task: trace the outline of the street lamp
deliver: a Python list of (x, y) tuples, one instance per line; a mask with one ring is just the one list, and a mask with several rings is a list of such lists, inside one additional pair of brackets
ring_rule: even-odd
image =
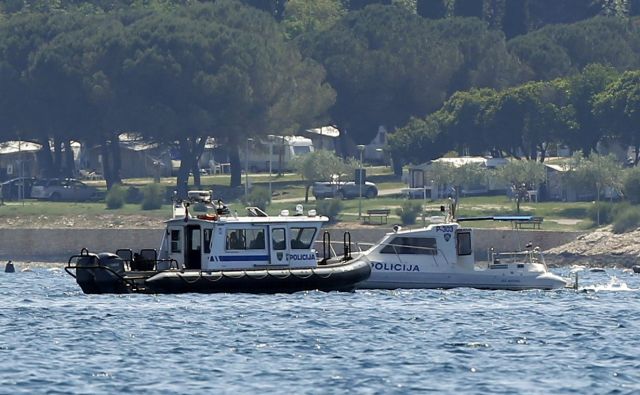
[(271, 202), (272, 194), (272, 166), (273, 146), (273, 142), (275, 138), (275, 135), (270, 134), (268, 137), (270, 143), (269, 156), (269, 198)]
[(249, 160), (249, 142), (254, 140), (251, 138), (247, 138), (246, 144), (245, 157), (245, 203), (248, 202), (248, 186), (249, 178), (248, 180)]
[(358, 149), (360, 153), (359, 170), (359, 176), (358, 178), (359, 186), (358, 219), (361, 219), (362, 215), (362, 185), (364, 181), (363, 178), (363, 154), (365, 146), (363, 145), (357, 145), (357, 149)]

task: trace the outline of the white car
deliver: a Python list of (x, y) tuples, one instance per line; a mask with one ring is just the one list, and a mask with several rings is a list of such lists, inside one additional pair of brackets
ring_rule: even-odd
[(37, 180), (33, 185), (31, 189), (31, 197), (36, 199), (51, 200), (55, 201), (66, 200), (80, 201), (89, 200), (97, 196), (97, 192), (96, 188), (87, 185), (82, 182), (75, 179), (68, 178), (62, 179), (55, 178), (51, 179), (45, 179)]

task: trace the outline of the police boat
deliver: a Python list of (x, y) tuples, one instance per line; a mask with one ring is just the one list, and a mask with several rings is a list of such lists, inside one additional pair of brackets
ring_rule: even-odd
[[(345, 232), (343, 239), (344, 254), (339, 256), (333, 253), (329, 232), (324, 232), (322, 239), (322, 253), (312, 247), (323, 225), (329, 219), (310, 210), (304, 215), (302, 206), (298, 204), (294, 216), (284, 210), (277, 216), (269, 216), (257, 207), (248, 207), (246, 216), (233, 215), (222, 201), (211, 200), (211, 191), (189, 191), (187, 199), (173, 201), (173, 219), (168, 220), (159, 250), (143, 249), (136, 253), (127, 248), (110, 253), (91, 253), (86, 249), (70, 258), (64, 270), (76, 279), (85, 294), (115, 293), (181, 293), (194, 292), (205, 293), (228, 292), (267, 293), (288, 293), (310, 290), (333, 291), (353, 291), (356, 284), (368, 278), (371, 271), (369, 263), (359, 259), (359, 254), (353, 253), (349, 232)], [(190, 212), (199, 207), (200, 215)]]
[(511, 290), (541, 289), (546, 290), (568, 287), (568, 281), (549, 271), (539, 248), (528, 245), (523, 251), (503, 252), (489, 251), (487, 262), (476, 262), (473, 249), (473, 229), (462, 227), (459, 223), (468, 220), (526, 221), (528, 216), (479, 217), (455, 220), (452, 213), (456, 213), (454, 203), (443, 223), (430, 225), (424, 228), (404, 230), (397, 226), (377, 243), (363, 253), (360, 259), (365, 260), (371, 265), (372, 272), (369, 278), (359, 284), (357, 288), (387, 289), (410, 288), (449, 288), (464, 287), (496, 290), (500, 289)]

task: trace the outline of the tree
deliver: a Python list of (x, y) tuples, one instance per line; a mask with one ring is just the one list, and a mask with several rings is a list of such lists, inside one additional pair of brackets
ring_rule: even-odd
[(503, 91), (494, 99), (490, 100), (483, 115), (486, 145), (495, 144), (495, 148), (505, 152), (514, 157), (519, 158), (519, 152), (523, 152), (528, 159), (537, 159), (540, 152), (540, 161), (544, 161), (548, 144), (555, 141), (570, 128), (574, 126), (572, 108), (565, 103), (564, 94), (553, 83), (529, 83)]
[(241, 166), (238, 149), (244, 146), (247, 138), (265, 136), (275, 130), (284, 134), (313, 124), (334, 101), (334, 92), (324, 81), (324, 70), (318, 64), (302, 57), (294, 46), (285, 41), (280, 28), (273, 19), (264, 13), (235, 2), (222, 0), (211, 4), (197, 4), (167, 12), (154, 12), (128, 26), (132, 38), (122, 50), (124, 70), (113, 78), (128, 94), (136, 113), (134, 129), (157, 141), (178, 142), (182, 161), (178, 176), (177, 186), (180, 196), (186, 194), (189, 173), (198, 174), (197, 160), (202, 151), (206, 137), (213, 136), (226, 143), (229, 148), (232, 174), (231, 185), (236, 186), (241, 184)]
[(331, 181), (337, 178), (337, 182), (343, 177), (349, 177), (349, 175), (354, 173), (356, 166), (355, 162), (346, 162), (331, 152), (326, 150), (318, 150), (307, 155), (295, 157), (292, 164), (297, 173), (301, 175), (305, 182), (305, 203), (308, 203), (309, 191), (314, 182), (323, 181)]
[(595, 64), (586, 67), (579, 73), (558, 82), (560, 89), (565, 90), (568, 94), (568, 99), (575, 113), (575, 128), (569, 129), (568, 132), (560, 136), (561, 140), (573, 149), (581, 149), (585, 156), (597, 149), (597, 143), (601, 140), (605, 133), (603, 120), (598, 119), (594, 112), (594, 102), (596, 95), (604, 90), (606, 86), (616, 78), (617, 74), (614, 68)]
[[(490, 31), (486, 23), (476, 19), (457, 18), (433, 21), (421, 18), (398, 7), (369, 6), (360, 12), (352, 12), (343, 18), (331, 29), (304, 40), (301, 44), (305, 52), (324, 64), (328, 74), (328, 80), (337, 93), (336, 103), (331, 110), (331, 119), (357, 143), (369, 143), (381, 124), (392, 132), (408, 122), (411, 117), (424, 117), (439, 108), (450, 93), (472, 87), (504, 87), (521, 80), (519, 65), (506, 50), (503, 34)], [(394, 165), (401, 165), (405, 158), (394, 157)]]
[(546, 177), (545, 167), (542, 163), (530, 160), (512, 160), (497, 170), (497, 178), (509, 184), (516, 200), (516, 212), (520, 214), (520, 205), (526, 192), (533, 189), (538, 189), (539, 184), (545, 181)]
[(486, 182), (488, 174), (486, 168), (476, 163), (468, 163), (457, 166), (450, 163), (437, 161), (430, 164), (427, 173), (427, 177), (434, 185), (441, 186), (449, 186), (453, 188), (450, 193), (457, 203), (463, 190)]
[(403, 163), (412, 163), (417, 164), (426, 162), (435, 159), (439, 157), (450, 149), (450, 142), (443, 135), (436, 116), (431, 115), (423, 119), (411, 118), (405, 127), (400, 128), (393, 134), (389, 136), (388, 142), (390, 151), (395, 158), (403, 158)]
[(635, 153), (634, 164), (637, 165), (640, 159), (640, 136), (638, 133), (638, 125), (640, 125), (640, 71), (629, 71), (622, 74), (619, 78), (612, 82), (601, 92), (596, 95), (593, 101), (593, 111), (598, 120), (601, 125), (605, 125), (612, 135), (616, 137), (622, 142), (635, 148)]
[(323, 31), (333, 26), (339, 18), (347, 13), (340, 0), (318, 0), (310, 2), (305, 0), (289, 0), (286, 4), (286, 15), (283, 22), (287, 34), (290, 38), (294, 38), (302, 34)]
[(515, 55), (528, 66), (532, 74), (531, 79), (540, 80), (550, 80), (576, 73), (591, 63), (609, 64), (619, 70), (625, 70), (636, 67), (640, 64), (637, 48), (639, 28), (620, 18), (608, 17), (598, 17), (568, 25), (549, 25), (528, 34), (517, 37), (509, 41), (508, 45), (509, 51)]
[(383, 5), (391, 5), (392, 1), (390, 0), (347, 0), (347, 6), (349, 10), (349, 11), (353, 11), (360, 10), (370, 5), (378, 4)]
[(622, 187), (621, 179), (622, 175), (622, 167), (613, 155), (607, 155), (605, 156), (592, 153), (586, 158), (576, 152), (571, 159), (569, 168), (570, 170), (567, 174), (567, 182), (575, 187), (586, 187), (596, 192), (597, 216), (597, 224), (600, 225), (600, 200), (602, 193), (607, 187), (614, 191), (620, 191)]
[(484, 89), (476, 90), (475, 89), (468, 91), (460, 91), (453, 94), (444, 104), (442, 108), (432, 115), (438, 120), (439, 127), (445, 138), (451, 142), (451, 146), (456, 149), (459, 155), (465, 155), (480, 154), (486, 151), (488, 148), (483, 138), (483, 124), (481, 118), (490, 98), (494, 97), (497, 93), (493, 90), (489, 89)]

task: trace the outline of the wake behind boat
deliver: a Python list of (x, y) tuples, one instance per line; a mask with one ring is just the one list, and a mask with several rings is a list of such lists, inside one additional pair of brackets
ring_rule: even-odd
[[(483, 289), (501, 289), (512, 290), (564, 288), (568, 283), (548, 270), (541, 252), (538, 248), (530, 248), (524, 251), (500, 253), (490, 250), (488, 263), (476, 262), (473, 249), (473, 229), (461, 227), (459, 223), (449, 218), (448, 222), (417, 229), (403, 230), (398, 227), (392, 232), (386, 234), (382, 240), (363, 253), (361, 259), (369, 262), (372, 269), (371, 277), (359, 284), (358, 288), (388, 289), (407, 288), (446, 288), (467, 287)], [(496, 219), (496, 217), (485, 217), (484, 219)]]
[[(323, 237), (323, 259), (318, 260), (316, 251), (312, 245), (327, 218), (316, 214), (314, 209), (303, 215), (302, 206), (297, 207), (296, 215), (290, 216), (286, 209), (278, 216), (269, 216), (258, 208), (249, 207), (247, 216), (231, 215), (227, 207), (220, 201), (212, 201), (210, 192), (190, 191), (188, 199), (175, 202), (173, 218), (167, 221), (160, 249), (141, 249), (139, 254), (127, 248), (111, 253), (92, 254), (85, 249), (70, 258), (65, 270), (72, 275), (85, 293), (128, 293), (241, 292), (264, 293), (293, 292), (308, 290), (337, 291), (350, 291), (370, 274), (370, 264), (351, 255), (351, 241), (348, 232), (344, 235), (344, 256), (330, 256), (330, 239), (327, 232)], [(191, 215), (189, 208), (197, 204), (209, 211), (198, 215)]]

